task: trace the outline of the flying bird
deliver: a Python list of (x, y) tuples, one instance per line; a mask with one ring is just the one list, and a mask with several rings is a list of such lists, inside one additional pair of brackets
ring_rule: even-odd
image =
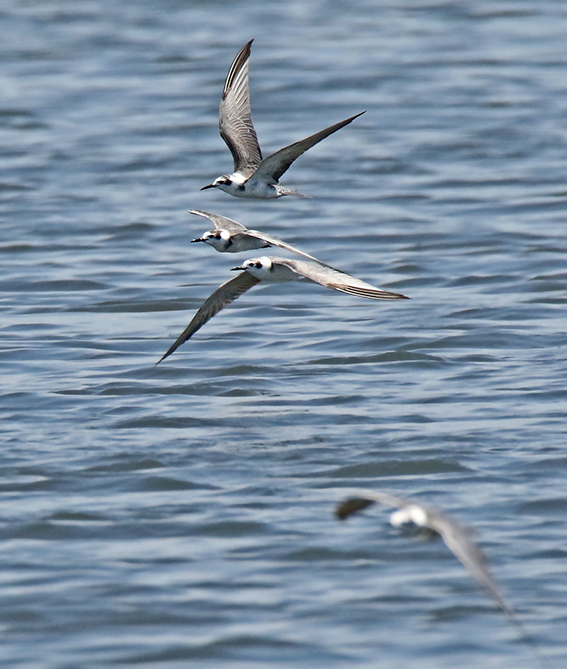
[(221, 136), (227, 145), (232, 155), (234, 163), (234, 173), (220, 176), (211, 183), (200, 189), (218, 188), (233, 196), (245, 198), (271, 199), (289, 195), (297, 197), (307, 197), (297, 191), (279, 185), (279, 179), (300, 155), (365, 112), (360, 113), (288, 146), (263, 159), (260, 147), (251, 117), (249, 82), (249, 65), (250, 51), (252, 39), (239, 51), (229, 70), (224, 86), (219, 109), (219, 127)]
[(327, 264), (285, 242), (260, 231), (248, 229), (240, 223), (229, 218), (199, 210), (188, 210), (193, 214), (209, 219), (214, 225), (214, 229), (206, 232), (199, 238), (192, 239), (192, 243), (203, 242), (211, 246), (219, 252), (235, 253), (269, 247), (276, 246), (328, 267)]
[(420, 534), (427, 533), (431, 536), (440, 536), (446, 545), (471, 574), (488, 595), (495, 601), (519, 633), (521, 638), (530, 646), (537, 659), (541, 662), (538, 649), (527, 634), (512, 608), (504, 600), (490, 571), (487, 560), (483, 552), (470, 538), (470, 530), (462, 526), (436, 508), (424, 505), (414, 500), (393, 495), (388, 493), (376, 491), (365, 492), (358, 496), (348, 498), (337, 505), (334, 513), (340, 521), (376, 503), (398, 509), (390, 515), (390, 522), (395, 527), (413, 527), (421, 530)]
[(170, 355), (185, 342), (217, 313), (259, 282), (281, 282), (307, 280), (338, 291), (365, 298), (391, 300), (410, 299), (403, 295), (382, 290), (343, 272), (313, 262), (275, 257), (264, 256), (247, 260), (240, 266), (231, 269), (244, 271), (226, 282), (213, 292), (197, 312), (187, 327), (160, 360), (157, 365)]

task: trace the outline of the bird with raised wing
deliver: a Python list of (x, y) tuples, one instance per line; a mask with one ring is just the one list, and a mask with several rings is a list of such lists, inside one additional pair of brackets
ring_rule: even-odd
[(197, 312), (187, 327), (160, 360), (157, 365), (170, 355), (185, 342), (217, 313), (259, 282), (282, 282), (307, 280), (329, 288), (356, 296), (372, 299), (395, 300), (410, 299), (401, 294), (382, 290), (338, 270), (312, 262), (285, 258), (263, 256), (247, 260), (240, 266), (231, 269), (236, 270), (243, 270), (240, 274), (226, 282), (213, 292)]
[(218, 188), (235, 197), (263, 199), (272, 199), (288, 195), (298, 197), (307, 197), (295, 190), (279, 185), (279, 179), (299, 156), (322, 140), (350, 123), (364, 112), (355, 115), (280, 150), (263, 159), (260, 147), (251, 117), (249, 82), (249, 65), (250, 51), (252, 39), (238, 53), (229, 70), (224, 86), (219, 109), (219, 127), (221, 136), (227, 145), (232, 155), (234, 163), (234, 172), (220, 176), (211, 183), (200, 189)]

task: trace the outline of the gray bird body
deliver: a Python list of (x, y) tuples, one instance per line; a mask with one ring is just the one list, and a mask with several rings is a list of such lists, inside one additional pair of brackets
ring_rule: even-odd
[(232, 269), (243, 270), (240, 274), (226, 282), (213, 292), (197, 312), (187, 327), (170, 348), (157, 363), (158, 364), (174, 352), (179, 346), (185, 342), (217, 313), (245, 292), (260, 282), (283, 282), (307, 280), (338, 291), (361, 297), (390, 300), (408, 299), (405, 295), (382, 290), (343, 272), (309, 261), (264, 256), (247, 260), (240, 266)]
[(219, 128), (221, 136), (231, 152), (234, 164), (234, 173), (220, 176), (213, 182), (200, 189), (217, 188), (235, 197), (261, 199), (273, 199), (288, 195), (298, 197), (307, 197), (297, 191), (279, 185), (279, 179), (299, 156), (322, 140), (350, 123), (364, 112), (358, 114), (283, 148), (263, 160), (261, 150), (251, 116), (249, 84), (249, 65), (250, 51), (252, 39), (238, 53), (229, 70), (222, 93), (219, 109)]
[(199, 238), (193, 239), (192, 242), (203, 242), (211, 246), (219, 252), (236, 253), (275, 246), (286, 250), (323, 265), (327, 265), (316, 258), (277, 238), (256, 230), (249, 229), (238, 222), (220, 215), (198, 210), (190, 210), (191, 213), (210, 219), (216, 229), (207, 231)]

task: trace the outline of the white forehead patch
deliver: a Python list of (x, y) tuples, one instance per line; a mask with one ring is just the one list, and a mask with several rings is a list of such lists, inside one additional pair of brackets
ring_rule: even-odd
[(243, 264), (247, 265), (254, 266), (260, 263), (262, 267), (267, 268), (271, 267), (272, 263), (269, 257), (265, 256), (260, 256), (262, 257), (257, 257), (249, 259)]
[(268, 278), (271, 274), (272, 262), (269, 257), (264, 256), (262, 257), (252, 258), (245, 261), (244, 266), (251, 274), (257, 278), (262, 279)]

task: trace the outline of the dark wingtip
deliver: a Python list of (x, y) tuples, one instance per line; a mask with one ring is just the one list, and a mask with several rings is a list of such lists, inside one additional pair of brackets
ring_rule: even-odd
[(410, 300), (411, 298), (403, 294), (389, 291), (385, 291), (392, 297), (387, 298), (389, 299), (394, 300)]
[(373, 500), (362, 498), (349, 498), (338, 505), (335, 509), (335, 515), (340, 520), (345, 520), (351, 515), (375, 503)]
[(158, 366), (158, 365), (170, 354), (166, 353), (155, 363), (154, 368)]
[(362, 115), (366, 113), (367, 110), (364, 110), (355, 115), (350, 118), (349, 121), (350, 122), (354, 120)]
[(176, 341), (161, 358), (156, 362), (155, 366), (157, 366), (173, 353), (178, 348), (180, 344), (179, 345)]
[(250, 56), (251, 45), (254, 40), (252, 39), (242, 47), (233, 61), (226, 78), (221, 99), (221, 101), (226, 99), (226, 95), (232, 86), (234, 79), (236, 75), (247, 61)]
[(247, 42), (242, 49), (240, 53), (244, 56), (244, 59), (248, 59), (250, 56), (251, 50), (251, 46), (254, 40), (254, 38), (253, 38)]

